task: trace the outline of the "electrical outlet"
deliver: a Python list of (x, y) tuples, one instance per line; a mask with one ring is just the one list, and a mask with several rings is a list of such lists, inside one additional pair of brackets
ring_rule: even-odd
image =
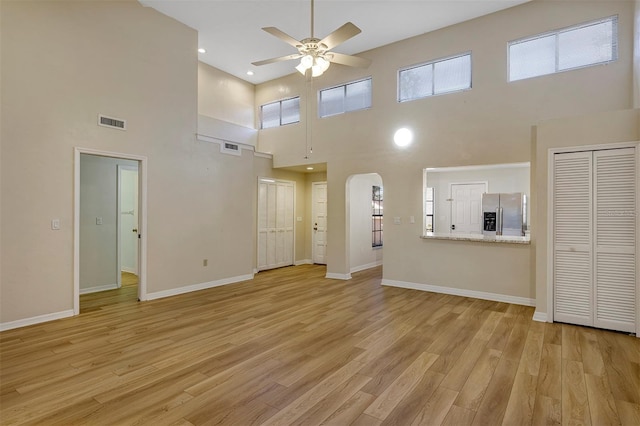
[(204, 267), (208, 266), (208, 259), (203, 259), (203, 265)]

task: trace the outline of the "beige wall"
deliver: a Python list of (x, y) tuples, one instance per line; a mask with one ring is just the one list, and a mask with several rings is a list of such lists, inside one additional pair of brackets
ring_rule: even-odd
[[(408, 224), (408, 216), (422, 216), (422, 169), (426, 167), (457, 166), (531, 161), (532, 126), (543, 120), (631, 108), (633, 101), (633, 35), (634, 1), (535, 1), (493, 14), (361, 54), (373, 61), (368, 70), (362, 70), (333, 65), (326, 74), (315, 80), (311, 96), (307, 100), (304, 79), (295, 74), (256, 86), (256, 105), (291, 96), (301, 95), (301, 117), (310, 108), (313, 150), (312, 162), (328, 162), (329, 195), (328, 273), (348, 274), (345, 214), (345, 181), (351, 174), (376, 172), (382, 176), (385, 186), (385, 217), (401, 217), (401, 224), (385, 226), (384, 279), (457, 288), (469, 287), (481, 291), (535, 299), (534, 259), (531, 246), (489, 246), (477, 243), (425, 241), (420, 239), (421, 223)], [(507, 41), (615, 14), (619, 15), (619, 59), (614, 63), (507, 83)], [(472, 50), (473, 86), (471, 90), (402, 103), (396, 102), (398, 68)], [(373, 78), (373, 108), (321, 119), (316, 117), (316, 90), (368, 76)], [(306, 123), (261, 131), (258, 149), (274, 153), (275, 167), (304, 163)], [(412, 127), (415, 137), (413, 145), (404, 150), (396, 149), (392, 142), (393, 131), (402, 126)]]
[(537, 134), (535, 146), (535, 190), (537, 194), (535, 220), (536, 231), (533, 237), (532, 246), (536, 254), (536, 282), (535, 286), (538, 311), (547, 313), (547, 265), (548, 249), (547, 251), (549, 223), (547, 211), (548, 205), (548, 162), (549, 149), (628, 142), (640, 142), (640, 109), (631, 110), (615, 111), (591, 114), (583, 116), (544, 121), (537, 126)]
[(202, 62), (198, 62), (198, 113), (244, 127), (255, 128), (254, 110), (255, 106), (255, 89), (254, 85), (215, 68)]
[[(113, 2), (44, 1), (40, 2), (2, 2), (1, 31), (1, 162), (1, 244), (0, 323), (12, 325), (31, 318), (70, 313), (73, 308), (73, 224), (74, 146), (148, 157), (148, 262), (147, 291), (151, 294), (251, 274), (254, 262), (252, 224), (255, 220), (253, 193), (255, 186), (253, 152), (244, 150), (241, 157), (221, 154), (218, 144), (195, 140), (198, 98), (197, 32), (133, 0)], [(220, 118), (251, 125), (253, 111), (241, 115), (243, 99), (238, 106), (227, 96), (222, 111), (236, 111)], [(98, 112), (127, 120), (128, 129), (123, 131), (96, 126)], [(51, 231), (50, 220), (60, 218), (61, 230)], [(203, 266), (203, 259), (209, 259), (207, 268)]]

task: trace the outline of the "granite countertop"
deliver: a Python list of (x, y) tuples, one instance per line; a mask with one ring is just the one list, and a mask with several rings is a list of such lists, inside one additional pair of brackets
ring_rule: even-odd
[(427, 232), (426, 234), (421, 236), (420, 238), (425, 239), (450, 240), (459, 241), (469, 241), (478, 242), (497, 243), (520, 244), (530, 244), (530, 236), (487, 236), (480, 234), (460, 234)]

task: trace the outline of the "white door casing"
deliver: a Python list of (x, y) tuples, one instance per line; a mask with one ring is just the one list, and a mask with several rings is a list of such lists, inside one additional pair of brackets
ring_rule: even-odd
[(451, 233), (478, 234), (482, 234), (482, 194), (487, 192), (487, 183), (453, 183), (450, 185), (451, 203), (451, 225), (455, 225), (455, 229), (451, 229)]
[(77, 147), (74, 150), (74, 203), (73, 207), (74, 213), (74, 228), (73, 285), (73, 305), (74, 315), (78, 315), (80, 311), (80, 162), (81, 154), (87, 154), (113, 158), (133, 160), (138, 162), (138, 204), (139, 232), (140, 236), (138, 240), (138, 300), (142, 301), (147, 300), (147, 289), (146, 285), (147, 269), (147, 219), (146, 215), (147, 209), (147, 179), (148, 159), (144, 156)]
[(327, 229), (327, 182), (312, 182), (312, 255), (313, 263), (318, 264), (326, 264), (326, 249), (327, 243), (326, 239)]

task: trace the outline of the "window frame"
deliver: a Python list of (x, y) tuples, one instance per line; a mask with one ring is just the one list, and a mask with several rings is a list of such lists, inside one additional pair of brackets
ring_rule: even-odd
[[(383, 202), (384, 202), (383, 189), (383, 185), (372, 185), (372, 215), (371, 213), (372, 221), (372, 248), (379, 248), (383, 247), (383, 218), (384, 216), (383, 211), (384, 207)], [(376, 223), (379, 223), (379, 229), (376, 228)], [(378, 208), (376, 209), (375, 205), (376, 201), (378, 204)], [(378, 195), (376, 199), (376, 188), (378, 189), (377, 193)], [(379, 240), (379, 244), (375, 243)], [(378, 239), (375, 237), (379, 235)]]
[[(397, 102), (402, 103), (444, 95), (467, 91), (473, 89), (473, 58), (472, 51), (470, 50), (458, 54), (442, 57), (424, 62), (411, 65), (400, 68), (397, 72)], [(435, 65), (438, 63), (458, 58), (464, 57), (469, 55), (469, 85), (467, 88), (435, 93)], [(431, 90), (432, 94), (425, 96), (411, 98), (403, 100), (401, 97), (401, 73), (405, 71), (427, 66), (432, 65)]]
[[(533, 78), (542, 77), (579, 69), (601, 65), (606, 65), (615, 62), (619, 59), (619, 14), (609, 16), (553, 30), (513, 40), (507, 42), (507, 79), (508, 83), (516, 82)], [(559, 37), (561, 33), (577, 30), (611, 21), (613, 26), (612, 43), (612, 60), (597, 62), (579, 66), (561, 69), (559, 68), (560, 58), (560, 52)], [(555, 50), (555, 71), (550, 73), (540, 74), (522, 78), (515, 80), (511, 80), (511, 46), (543, 38), (551, 36), (554, 36)]]
[[(270, 129), (285, 126), (287, 125), (300, 123), (300, 96), (295, 96), (286, 98), (271, 102), (260, 105), (260, 130)], [(282, 120), (283, 116), (282, 111), (283, 113), (282, 106), (283, 102), (289, 101), (294, 99), (298, 99), (298, 120), (296, 121), (285, 123), (283, 124)], [(276, 126), (264, 127), (264, 121), (263, 108), (266, 106), (276, 105), (274, 104), (279, 104), (278, 122), (280, 123)]]
[[(372, 76), (368, 76), (360, 79), (328, 87), (318, 90), (317, 99), (317, 110), (318, 118), (326, 118), (344, 114), (346, 113), (365, 110), (371, 109), (373, 104), (373, 81)], [(365, 81), (370, 81), (371, 90), (370, 95), (370, 103), (368, 107), (346, 110), (346, 100), (347, 86), (363, 82)], [(322, 92), (331, 90), (343, 87), (343, 98), (345, 106), (344, 110), (341, 112), (326, 115), (322, 115)]]

